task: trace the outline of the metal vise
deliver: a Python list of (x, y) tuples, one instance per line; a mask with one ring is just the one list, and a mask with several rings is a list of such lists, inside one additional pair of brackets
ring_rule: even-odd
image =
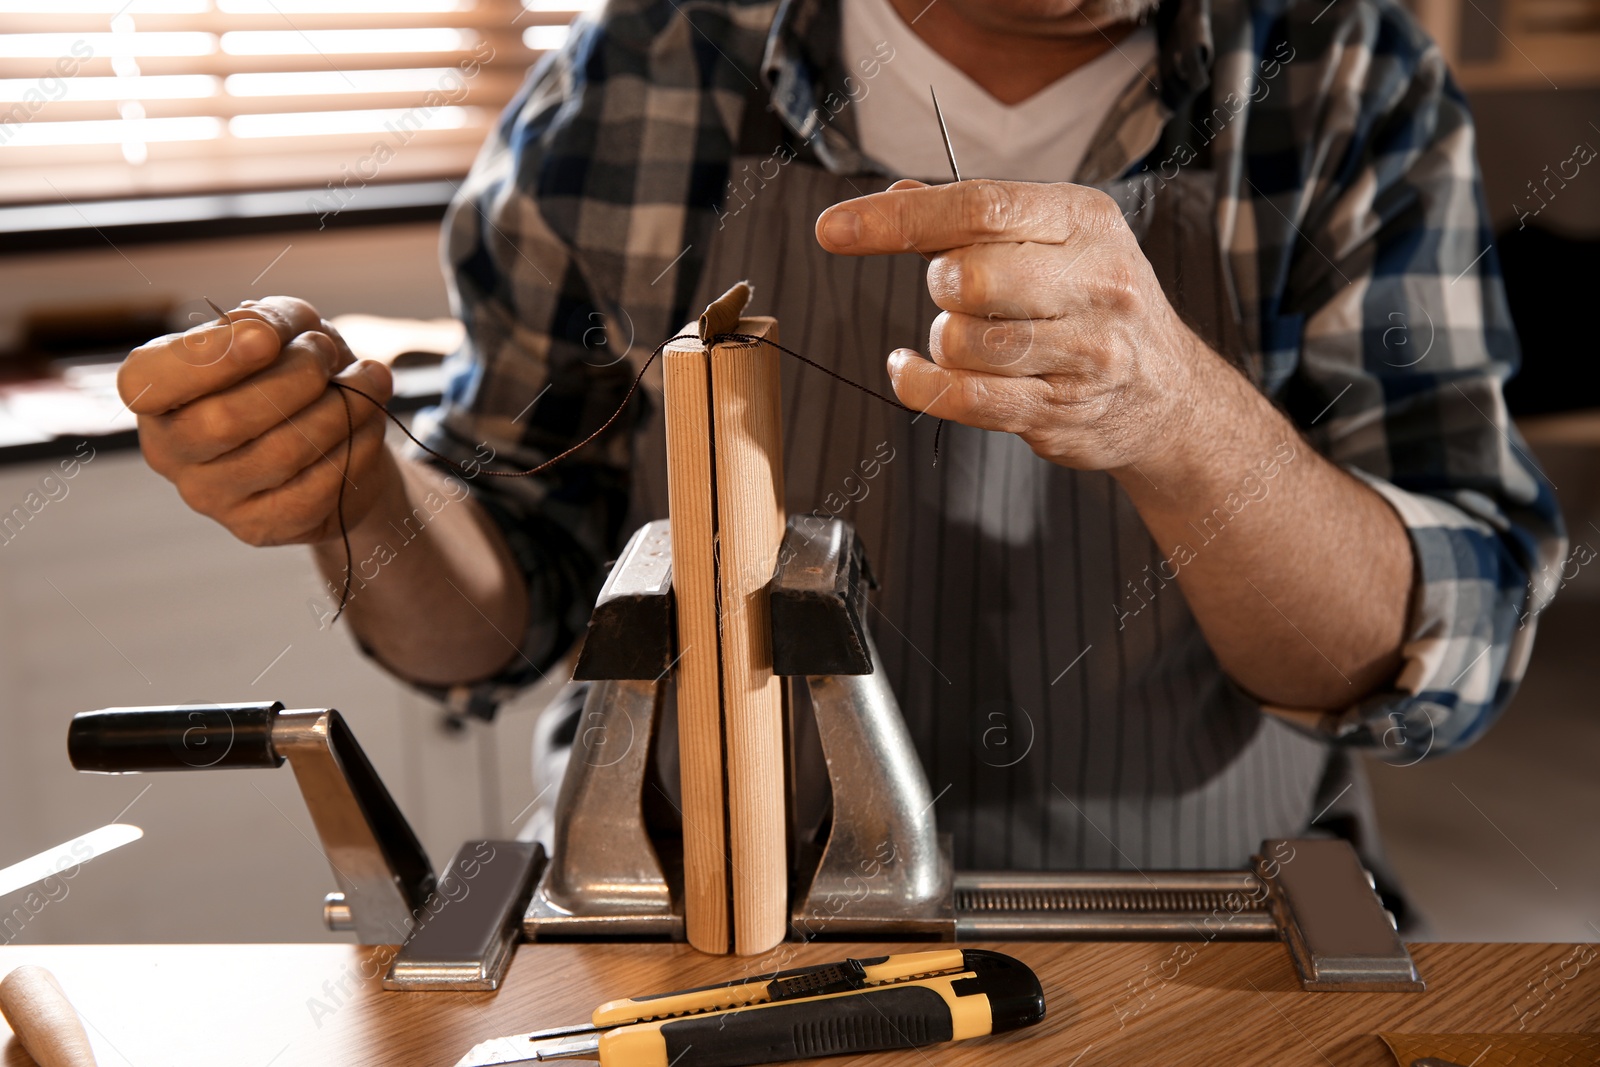
[[(793, 874), (790, 923), (791, 938), (941, 939), (1224, 940), (1280, 939), (1287, 944), (1306, 990), (1421, 990), (1424, 984), (1352, 847), (1337, 838), (1265, 842), (1252, 870), (1113, 872), (952, 872), (948, 838), (936, 831), (929, 788), (863, 618), (869, 572), (855, 532), (843, 521), (830, 520), (809, 531), (791, 521), (770, 588), (774, 672), (787, 677)], [(678, 851), (646, 814), (657, 794), (668, 796), (661, 765), (670, 761), (671, 668), (676, 664), (669, 523), (658, 520), (636, 531), (601, 590), (574, 676), (590, 684), (556, 809), (552, 857), (532, 897), (522, 926), (528, 939), (684, 936)], [(821, 743), (827, 790), (822, 818), (805, 818), (807, 780), (798, 759), (812, 735)]]
[[(466, 841), (437, 879), (419, 842), (337, 710), (285, 711), (278, 702), (110, 709), (77, 715), (69, 728), (68, 755), (79, 770), (113, 773), (292, 766), (341, 891), (327, 895), (322, 911), (330, 929), (353, 929), (365, 944), (404, 942), (383, 982), (387, 989), (497, 989), (518, 938), (683, 938), (681, 855), (670, 816), (675, 638), (668, 525), (662, 520), (636, 531), (602, 588), (575, 674), (590, 685), (556, 807), (552, 860), (531, 841)], [(869, 573), (854, 530), (831, 519), (808, 533), (791, 523), (770, 585), (774, 671), (786, 677), (792, 855), (791, 938), (916, 939), (1283, 940), (1308, 990), (1419, 990), (1425, 987), (1353, 848), (1337, 838), (1265, 841), (1252, 870), (1108, 872), (952, 872), (949, 841), (935, 830), (931, 793), (863, 619)], [(819, 751), (825, 773), (804, 758)]]
[[(774, 671), (791, 679), (787, 690), (794, 870), (790, 931), (794, 937), (838, 936), (953, 939), (956, 930), (949, 842), (936, 832), (927, 782), (862, 616), (868, 573), (853, 527), (837, 519), (808, 532), (791, 521), (770, 586)], [(655, 792), (671, 798), (652, 757), (672, 699), (671, 669), (676, 661), (669, 524), (664, 519), (644, 526), (632, 537), (600, 592), (574, 676), (590, 684), (556, 809), (552, 859), (535, 891), (523, 924), (529, 939), (617, 935), (681, 938), (683, 926), (679, 856), (667, 836), (650, 828), (645, 811)], [(817, 783), (800, 781), (792, 756), (806, 748), (810, 732), (820, 741), (828, 787), (820, 825), (801, 825), (802, 793)]]

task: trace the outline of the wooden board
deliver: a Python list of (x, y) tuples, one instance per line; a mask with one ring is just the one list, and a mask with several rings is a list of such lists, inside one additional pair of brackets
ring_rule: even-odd
[(731, 946), (730, 889), (727, 862), (726, 807), (718, 645), (717, 597), (709, 352), (697, 341), (681, 341), (664, 350), (664, 396), (672, 550), (672, 577), (679, 653), (674, 673), (678, 722), (686, 935), (691, 945), (707, 953), (726, 953)]
[[(785, 525), (778, 351), (761, 345), (729, 343), (714, 346), (710, 355), (714, 427), (723, 718), (726, 741), (726, 780), (733, 911), (734, 952), (745, 956), (765, 952), (782, 940), (787, 928), (787, 862), (783, 746), (782, 680), (773, 674), (770, 612), (766, 589), (775, 569)], [(777, 323), (771, 318), (742, 318), (736, 332), (777, 341)]]
[[(42, 964), (55, 974), (82, 1017), (101, 1067), (434, 1067), (453, 1064), (480, 1040), (584, 1020), (602, 1000), (740, 978), (745, 965), (700, 954), (682, 944), (521, 945), (499, 993), (389, 993), (379, 987), (393, 948), (320, 945), (0, 946), (0, 975), (24, 963)], [(1234, 1067), (1396, 1067), (1378, 1033), (1468, 1033), (1515, 1031), (1522, 1008), (1530, 1033), (1600, 1030), (1600, 960), (1578, 965), (1587, 947), (1553, 944), (1419, 944), (1411, 947), (1430, 989), (1423, 994), (1301, 992), (1285, 947), (1275, 943), (997, 943), (981, 945), (1014, 955), (1036, 969), (1046, 992), (1047, 1019), (1028, 1030), (951, 1045), (813, 1061), (820, 1067), (974, 1067), (997, 1063), (1085, 1066), (1222, 1064)], [(784, 944), (773, 966), (795, 966), (928, 948), (928, 944)], [(31, 1067), (30, 1061), (0, 1022), (0, 1066)]]
[[(704, 344), (686, 339), (665, 349), (664, 386), (679, 658), (676, 673), (684, 847), (686, 933), (691, 944), (705, 952), (758, 954), (779, 943), (787, 929), (787, 864), (781, 680), (772, 674), (770, 614), (764, 590), (773, 572), (784, 529), (778, 353), (755, 343)], [(702, 338), (730, 331), (777, 341), (777, 323), (771, 318), (737, 318), (749, 291), (736, 289), (708, 310)]]

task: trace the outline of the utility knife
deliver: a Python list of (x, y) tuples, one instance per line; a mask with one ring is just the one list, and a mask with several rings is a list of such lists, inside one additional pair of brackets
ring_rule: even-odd
[(825, 1056), (919, 1047), (1016, 1030), (1039, 1022), (1046, 1012), (1042, 989), (1034, 972), (1014, 957), (982, 949), (944, 950), (850, 959), (713, 985), (606, 1002), (595, 1009), (589, 1023), (491, 1039), (475, 1046), (455, 1067), (489, 1067), (564, 1059), (594, 1059), (604, 1067), (740, 1067)]

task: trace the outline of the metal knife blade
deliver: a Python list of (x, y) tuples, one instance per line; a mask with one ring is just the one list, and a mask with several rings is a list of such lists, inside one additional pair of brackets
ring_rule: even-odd
[(539, 1038), (540, 1031), (532, 1033), (495, 1038), (477, 1044), (457, 1063), (455, 1067), (500, 1067), (504, 1065), (530, 1063), (562, 1059), (599, 1059), (599, 1036)]

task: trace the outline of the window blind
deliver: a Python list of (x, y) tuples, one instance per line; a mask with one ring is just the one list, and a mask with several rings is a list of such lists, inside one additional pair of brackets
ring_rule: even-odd
[(463, 175), (499, 112), (539, 54), (564, 42), (570, 19), (592, 6), (595, 0), (0, 0), (0, 203), (57, 203), (118, 197), (281, 188), (320, 188), (333, 205), (368, 183)]

